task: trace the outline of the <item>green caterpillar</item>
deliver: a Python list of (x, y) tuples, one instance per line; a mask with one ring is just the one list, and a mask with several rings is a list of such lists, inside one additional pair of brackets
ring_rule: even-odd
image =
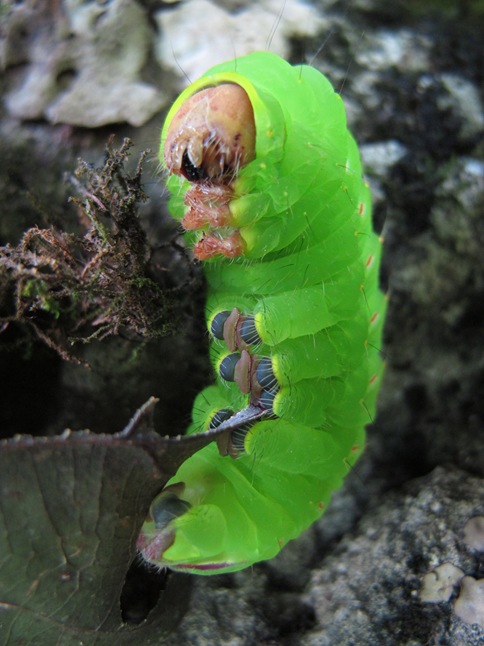
[(383, 367), (379, 351), (387, 301), (378, 286), (382, 239), (372, 231), (370, 190), (364, 181), (357, 146), (347, 128), (343, 102), (326, 78), (311, 66), (293, 66), (271, 53), (255, 53), (215, 67), (183, 92), (169, 112), (162, 133), (160, 156), (171, 175), (168, 182), (171, 214), (182, 222), (195, 255), (203, 261), (208, 284), (207, 325), (212, 337), (211, 352), (218, 383), (202, 391), (195, 401), (190, 433), (215, 428), (242, 410), (251, 422), (236, 429), (222, 452), (214, 442), (188, 459), (153, 502), (137, 542), (145, 560), (176, 570), (201, 574), (235, 571), (270, 558), (322, 515), (331, 497), (364, 448), (365, 426), (373, 419)]

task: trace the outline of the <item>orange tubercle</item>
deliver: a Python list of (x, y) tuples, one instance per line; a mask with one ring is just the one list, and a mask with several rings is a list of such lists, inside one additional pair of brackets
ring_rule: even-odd
[(229, 206), (230, 202), (233, 197), (233, 191), (230, 186), (218, 186), (203, 184), (199, 184), (191, 187), (186, 193), (184, 201), (189, 209), (182, 220), (182, 224), (185, 230), (194, 230), (208, 226), (215, 228), (227, 226), (231, 224), (232, 218)]
[(219, 255), (229, 258), (234, 258), (243, 255), (245, 250), (245, 246), (242, 238), (239, 232), (237, 232), (226, 238), (220, 238), (213, 235), (204, 235), (201, 240), (194, 245), (194, 256), (200, 260), (206, 260)]

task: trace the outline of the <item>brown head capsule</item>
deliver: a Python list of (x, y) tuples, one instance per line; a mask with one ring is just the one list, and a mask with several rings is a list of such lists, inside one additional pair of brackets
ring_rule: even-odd
[(253, 111), (249, 98), (243, 88), (234, 84), (223, 84), (197, 92), (185, 102), (174, 116), (168, 130), (164, 148), (164, 156), (169, 172), (184, 176), (191, 182), (209, 182), (217, 184), (229, 184), (238, 173), (239, 168), (247, 164), (255, 158), (255, 125)]

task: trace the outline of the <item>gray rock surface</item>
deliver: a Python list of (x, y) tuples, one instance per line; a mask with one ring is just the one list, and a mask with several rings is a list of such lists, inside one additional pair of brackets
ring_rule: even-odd
[(142, 72), (147, 62), (152, 34), (146, 13), (140, 5), (132, 0), (116, 0), (107, 3), (67, 0), (63, 3), (31, 2), (12, 4), (3, 43), (3, 65), (9, 72), (12, 83), (5, 96), (5, 105), (12, 116), (23, 119), (35, 119), (46, 118), (53, 123), (71, 124), (76, 126), (95, 127), (111, 123), (127, 122), (140, 127), (161, 108), (163, 103), (162, 95), (156, 87), (143, 81)]

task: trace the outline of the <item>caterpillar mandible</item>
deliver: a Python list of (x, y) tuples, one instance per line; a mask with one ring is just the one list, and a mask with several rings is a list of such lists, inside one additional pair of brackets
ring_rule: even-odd
[(235, 571), (272, 557), (323, 514), (331, 497), (364, 448), (366, 424), (373, 420), (383, 367), (380, 351), (386, 300), (379, 288), (381, 240), (372, 228), (370, 191), (363, 175), (357, 145), (347, 129), (344, 104), (327, 79), (311, 66), (292, 66), (272, 53), (255, 53), (212, 68), (180, 95), (168, 115), (162, 132), (160, 156), (169, 172), (170, 211), (183, 225), (196, 257), (203, 261), (208, 288), (207, 326), (212, 338), (211, 353), (217, 384), (204, 389), (195, 400), (190, 433), (215, 428), (241, 410), (255, 411), (254, 421), (233, 432), (230, 443), (222, 452), (214, 442), (185, 461), (153, 503), (137, 543), (146, 560), (176, 570), (206, 575)]

